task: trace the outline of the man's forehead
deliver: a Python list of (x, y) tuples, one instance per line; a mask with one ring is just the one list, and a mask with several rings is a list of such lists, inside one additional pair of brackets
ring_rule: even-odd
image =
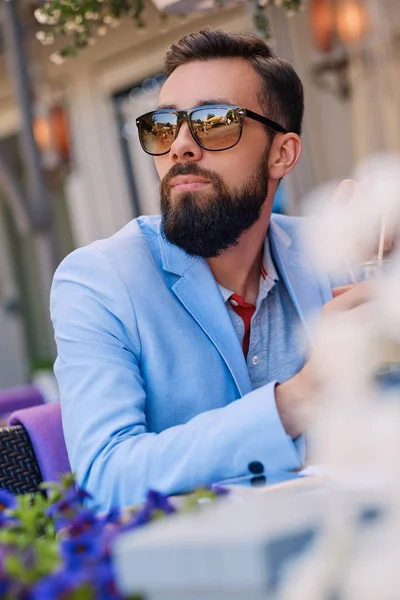
[[(226, 97), (215, 97), (213, 98), (205, 98), (197, 100), (192, 106), (185, 107), (186, 109), (193, 108), (210, 105), (233, 105), (232, 101)], [(168, 104), (159, 102), (156, 109), (169, 109), (178, 110), (183, 108), (174, 104)]]
[(242, 59), (217, 59), (204, 61), (196, 61), (179, 66), (167, 79), (160, 93), (158, 108), (167, 108), (184, 109), (209, 104), (219, 104), (242, 105), (246, 104), (248, 108), (257, 108), (260, 83), (258, 76), (250, 64)]

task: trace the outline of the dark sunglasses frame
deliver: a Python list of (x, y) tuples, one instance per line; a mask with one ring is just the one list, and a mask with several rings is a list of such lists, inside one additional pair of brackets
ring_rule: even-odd
[[(277, 133), (282, 133), (286, 134), (287, 130), (279, 124), (270, 119), (243, 107), (222, 104), (220, 105), (203, 105), (187, 110), (160, 109), (146, 113), (136, 119), (136, 123), (139, 133), (139, 138), (142, 149), (148, 154), (154, 156), (160, 156), (168, 154), (171, 148), (164, 152), (160, 153), (150, 153), (143, 145), (141, 133), (141, 124), (143, 120), (154, 114), (173, 114), (177, 116), (177, 126), (175, 138), (171, 144), (176, 140), (183, 122), (187, 123), (193, 138), (198, 145), (204, 150), (217, 152), (227, 150), (237, 145), (241, 138), (242, 134), (244, 117), (248, 117), (265, 125)], [(233, 144), (227, 147), (215, 149), (211, 149), (201, 144), (197, 138), (192, 124), (191, 117), (195, 111), (217, 109), (225, 109), (234, 111), (239, 121), (240, 130), (237, 141)]]

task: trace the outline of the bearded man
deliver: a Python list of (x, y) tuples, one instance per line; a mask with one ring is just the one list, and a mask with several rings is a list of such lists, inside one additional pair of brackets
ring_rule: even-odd
[(166, 494), (181, 493), (225, 479), (242, 476), (262, 466), (265, 474), (298, 469), (303, 462), (303, 408), (310, 403), (316, 382), (300, 342), (301, 330), (307, 332), (310, 318), (327, 303), (328, 309), (351, 308), (363, 300), (357, 289), (333, 300), (328, 278), (314, 272), (300, 248), (301, 219), (270, 214), (279, 182), (294, 168), (300, 156), (303, 109), (303, 86), (291, 65), (278, 57), (255, 35), (206, 30), (186, 36), (168, 50), (165, 63), (168, 78), (160, 93), (158, 109), (136, 119), (142, 149), (153, 156), (161, 182), (161, 217), (139, 217), (113, 236), (76, 251), (64, 260), (55, 276), (50, 305), (58, 350), (55, 372), (59, 383), (65, 436), (70, 462), (80, 485), (90, 492), (100, 510), (141, 502), (150, 487)]

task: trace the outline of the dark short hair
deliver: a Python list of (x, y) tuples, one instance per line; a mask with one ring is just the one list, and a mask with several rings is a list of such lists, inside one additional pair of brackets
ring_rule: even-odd
[(165, 71), (168, 76), (178, 67), (191, 62), (228, 58), (243, 58), (250, 63), (260, 78), (262, 85), (258, 96), (261, 104), (267, 116), (280, 124), (290, 131), (301, 134), (304, 105), (304, 99), (303, 86), (298, 76), (290, 63), (278, 57), (266, 43), (256, 35), (251, 33), (229, 33), (225, 31), (216, 29), (205, 29), (188, 35), (182, 38), (168, 50), (165, 59)]

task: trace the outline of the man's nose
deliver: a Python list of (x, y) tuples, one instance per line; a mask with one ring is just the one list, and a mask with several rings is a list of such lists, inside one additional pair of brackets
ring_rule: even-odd
[(194, 139), (190, 131), (188, 124), (185, 121), (181, 126), (177, 136), (172, 145), (170, 151), (171, 158), (174, 162), (178, 162), (190, 160), (195, 161), (200, 160), (203, 152), (201, 148)]

